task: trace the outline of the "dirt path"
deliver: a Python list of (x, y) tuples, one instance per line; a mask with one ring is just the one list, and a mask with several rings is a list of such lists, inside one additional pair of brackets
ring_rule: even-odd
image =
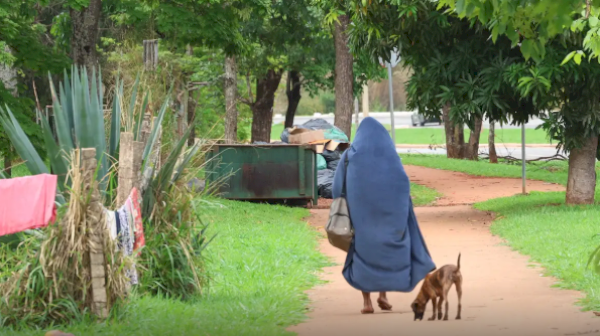
[[(555, 279), (541, 276), (541, 269), (530, 264), (527, 257), (510, 250), (500, 239), (489, 234), (491, 215), (474, 210), (467, 205), (416, 208), (419, 223), (433, 257), (438, 267), (448, 263), (455, 263), (458, 253), (462, 252), (463, 296), (463, 319), (459, 321), (413, 321), (410, 305), (417, 293), (394, 293), (389, 296), (394, 312), (383, 313), (377, 309), (375, 315), (361, 315), (362, 301), (360, 293), (350, 287), (342, 277), (341, 270), (345, 257), (344, 253), (332, 247), (325, 241), (321, 241), (321, 250), (340, 265), (325, 269), (323, 278), (329, 282), (308, 292), (313, 303), (307, 322), (289, 329), (303, 336), (346, 336), (387, 335), (418, 336), (441, 335), (446, 336), (507, 335), (595, 335), (600, 333), (600, 319), (589, 312), (583, 314), (574, 304), (582, 293), (551, 288)], [(412, 181), (434, 187), (446, 196), (440, 200), (441, 205), (470, 203), (496, 197), (507, 196), (520, 192), (520, 180), (473, 178), (463, 174), (418, 167), (406, 167)], [(322, 231), (328, 215), (327, 210), (313, 210), (310, 222)], [(541, 191), (560, 190), (565, 187), (529, 181), (528, 189)], [(454, 288), (450, 295), (450, 318), (455, 317), (457, 300)], [(426, 317), (431, 314), (431, 304), (428, 304)]]

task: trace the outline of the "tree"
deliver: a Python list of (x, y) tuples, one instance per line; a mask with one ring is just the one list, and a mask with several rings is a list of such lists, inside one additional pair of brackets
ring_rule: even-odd
[[(528, 89), (534, 85), (541, 86), (539, 96), (543, 97), (544, 89), (548, 92), (548, 109), (558, 109), (558, 114), (551, 114), (544, 127), (552, 137), (559, 141), (559, 146), (569, 151), (569, 182), (567, 186), (567, 204), (593, 203), (596, 179), (595, 172), (595, 161), (591, 157), (598, 145), (597, 137), (600, 132), (598, 114), (594, 96), (589, 94), (596, 88), (596, 80), (591, 76), (599, 65), (590, 63), (592, 58), (597, 58), (600, 54), (599, 18), (600, 10), (596, 1), (566, 0), (551, 1), (545, 0), (528, 0), (517, 3), (513, 1), (503, 0), (498, 1), (444, 0), (439, 3), (461, 16), (477, 20), (491, 28), (493, 39), (499, 35), (506, 35), (514, 45), (520, 45), (520, 50), (526, 59), (533, 58), (537, 63), (521, 79), (521, 86)], [(568, 67), (571, 63), (579, 64), (579, 68)], [(563, 59), (556, 59), (559, 54)]]
[(336, 105), (334, 125), (341, 129), (350, 139), (351, 135), (352, 115), (354, 98), (353, 87), (354, 78), (353, 69), (353, 58), (348, 45), (348, 40), (347, 31), (350, 24), (350, 17), (346, 14), (338, 16), (334, 24), (334, 36), (336, 57), (335, 68), (335, 89)]
[[(379, 57), (387, 60), (392, 49), (398, 48), (406, 66), (410, 66), (413, 72), (407, 84), (408, 105), (429, 116), (441, 116), (445, 123), (447, 157), (477, 159), (482, 120), (486, 117), (492, 121), (507, 122), (509, 115), (514, 122), (524, 122), (529, 116), (538, 114), (529, 98), (522, 98), (520, 92), (504, 76), (509, 67), (522, 59), (518, 50), (512, 49), (508, 38), (503, 38), (493, 43), (489, 40), (490, 33), (482, 26), (448, 15), (436, 9), (435, 4), (428, 1), (407, 1), (398, 6), (390, 5), (385, 1), (373, 1), (366, 10), (359, 9), (353, 15), (354, 24), (350, 32), (353, 50), (367, 50), (373, 60)], [(471, 134), (469, 141), (465, 143), (464, 124), (470, 128)]]
[(102, 0), (91, 0), (83, 1), (72, 0), (69, 12), (71, 17), (72, 26), (71, 47), (72, 58), (75, 64), (85, 66), (88, 72), (92, 73), (94, 68), (98, 66), (97, 45), (99, 37), (99, 27), (102, 5)]

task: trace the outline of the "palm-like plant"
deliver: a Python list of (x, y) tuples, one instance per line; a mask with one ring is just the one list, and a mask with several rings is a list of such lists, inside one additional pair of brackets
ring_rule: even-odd
[[(53, 103), (54, 123), (54, 132), (47, 117), (38, 111), (42, 126), (42, 130), (51, 169), (59, 178), (59, 187), (62, 192), (71, 184), (66, 177), (69, 167), (69, 154), (75, 148), (95, 148), (99, 165), (97, 176), (101, 193), (110, 194), (115, 189), (113, 184), (109, 182), (111, 178), (111, 167), (118, 162), (120, 132), (124, 130), (133, 132), (137, 141), (140, 137), (142, 116), (148, 103), (148, 94), (143, 99), (142, 108), (137, 119), (134, 117), (139, 83), (139, 76), (135, 83), (128, 110), (123, 114), (123, 82), (117, 81), (108, 127), (105, 127), (104, 98), (104, 91), (100, 75), (96, 76), (96, 71), (89, 77), (86, 68), (72, 67), (70, 78), (65, 70), (63, 82), (59, 84), (58, 91), (50, 79)], [(15, 149), (33, 174), (49, 173), (48, 166), (34, 148), (8, 106), (4, 109), (0, 108), (0, 124), (5, 130)], [(149, 159), (157, 141), (160, 127), (169, 103), (169, 97), (166, 97), (151, 131), (143, 155), (143, 169), (148, 169)], [(175, 162), (181, 153), (182, 146), (176, 146), (165, 165), (174, 170)], [(186, 158), (182, 161), (185, 165), (190, 161), (188, 156), (194, 155), (196, 151), (192, 150), (186, 154)], [(64, 197), (58, 195), (57, 201), (64, 203)]]

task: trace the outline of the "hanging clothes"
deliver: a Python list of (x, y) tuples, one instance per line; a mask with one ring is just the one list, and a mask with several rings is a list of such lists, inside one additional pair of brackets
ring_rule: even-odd
[(56, 207), (55, 200), (57, 188), (57, 175), (41, 174), (39, 175), (30, 176), (8, 179), (0, 179), (0, 236), (8, 235), (29, 230), (41, 228), (46, 226), (53, 222), (56, 218)]
[(134, 251), (138, 251), (138, 257), (141, 253), (140, 249), (145, 246), (145, 239), (143, 225), (142, 214), (140, 204), (141, 203), (138, 191), (136, 188), (133, 188), (131, 194), (129, 198), (132, 209), (133, 219), (135, 231), (135, 242), (133, 247)]
[[(119, 220), (120, 231), (118, 235), (118, 244), (117, 244), (119, 248), (125, 256), (130, 256), (133, 254), (134, 238), (135, 240), (132, 224), (131, 216), (127, 205), (123, 205), (117, 212)], [(126, 270), (126, 274), (130, 280), (131, 284), (134, 285), (138, 283), (137, 271), (134, 263), (130, 269)]]
[(106, 222), (106, 226), (108, 230), (110, 238), (114, 241), (117, 237), (117, 222), (116, 215), (115, 211), (107, 210), (109, 209), (104, 209), (105, 213)]

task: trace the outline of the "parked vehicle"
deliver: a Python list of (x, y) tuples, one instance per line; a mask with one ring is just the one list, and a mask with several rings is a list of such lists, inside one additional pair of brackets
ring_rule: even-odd
[(426, 118), (424, 115), (417, 112), (415, 112), (411, 115), (411, 119), (413, 127), (417, 127), (417, 125), (423, 126), (428, 123), (436, 123), (441, 126), (442, 122), (439, 118), (435, 117), (431, 118)]

